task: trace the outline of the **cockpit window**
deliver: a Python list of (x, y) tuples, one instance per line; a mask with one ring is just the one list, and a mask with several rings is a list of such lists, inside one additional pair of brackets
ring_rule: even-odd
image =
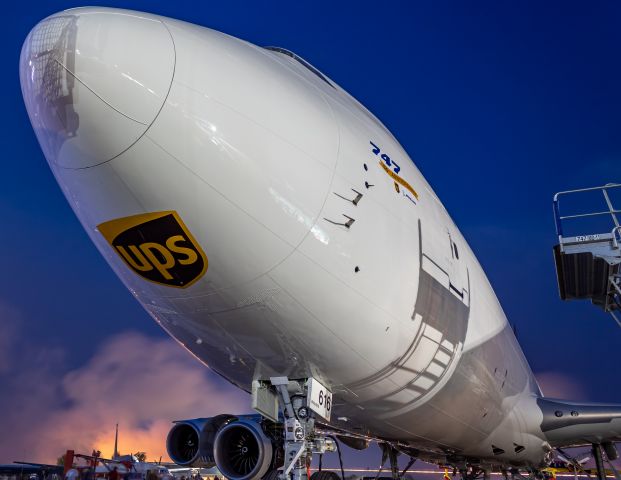
[(269, 47), (264, 47), (265, 49), (283, 54), (288, 56), (294, 59), (313, 73), (322, 80), (333, 88), (335, 88), (327, 79), (323, 74), (310, 64), (306, 61), (294, 53), (290, 51), (280, 47), (267, 46)]

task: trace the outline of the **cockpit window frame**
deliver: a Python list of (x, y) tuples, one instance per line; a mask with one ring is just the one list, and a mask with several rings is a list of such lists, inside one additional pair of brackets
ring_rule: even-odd
[(281, 47), (267, 46), (263, 49), (283, 54), (292, 58), (298, 62), (326, 83), (332, 88), (336, 89), (336, 87), (318, 70), (309, 63), (299, 56), (292, 52), (288, 50)]

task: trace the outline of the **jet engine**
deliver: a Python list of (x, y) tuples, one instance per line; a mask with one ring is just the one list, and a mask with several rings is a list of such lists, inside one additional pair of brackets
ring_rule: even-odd
[(177, 421), (168, 434), (166, 444), (168, 454), (172, 461), (180, 466), (197, 467), (210, 467), (215, 465), (213, 447), (215, 438), (219, 429), (229, 421), (235, 420), (235, 417), (228, 415), (219, 415), (214, 417)]
[(245, 480), (260, 479), (269, 471), (274, 459), (275, 447), (273, 440), (267, 436), (260, 424), (254, 420), (241, 420), (231, 422), (222, 427), (217, 433), (214, 444), (214, 456), (216, 465), (222, 474), (230, 480)]
[(210, 467), (215, 464), (223, 475), (230, 480), (254, 480), (261, 479), (270, 471), (281, 466), (283, 461), (282, 434), (282, 427), (267, 421), (259, 416), (240, 416), (220, 415), (216, 417), (177, 421), (167, 436), (167, 451), (173, 462), (181, 466), (198, 467)]

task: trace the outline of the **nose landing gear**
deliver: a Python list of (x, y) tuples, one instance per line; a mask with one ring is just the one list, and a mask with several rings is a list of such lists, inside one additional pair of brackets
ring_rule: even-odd
[[(316, 428), (315, 421), (319, 410), (328, 421), (331, 408), (331, 393), (317, 381), (313, 379), (305, 379), (291, 380), (286, 377), (271, 377), (268, 385), (264, 384), (252, 392), (263, 392), (263, 399), (253, 399), (253, 405), (270, 404), (270, 391), (275, 391), (275, 400), (282, 414), (284, 422), (284, 464), (278, 471), (278, 480), (309, 480), (310, 467), (313, 454), (323, 455), (324, 453), (336, 451), (337, 446), (335, 441)], [(332, 478), (327, 478), (328, 472), (323, 471), (320, 476), (313, 475), (313, 480), (337, 480)]]

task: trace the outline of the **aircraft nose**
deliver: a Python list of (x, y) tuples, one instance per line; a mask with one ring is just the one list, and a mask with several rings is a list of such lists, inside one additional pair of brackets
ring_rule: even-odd
[(132, 146), (146, 131), (156, 118), (163, 105), (171, 85), (175, 63), (175, 51), (171, 36), (167, 28), (158, 18), (123, 10), (95, 8), (82, 8), (65, 11), (47, 18), (34, 27), (24, 43), (20, 59), (20, 78), (23, 96), (32, 124), (49, 163), (66, 168), (88, 168), (111, 160)]

